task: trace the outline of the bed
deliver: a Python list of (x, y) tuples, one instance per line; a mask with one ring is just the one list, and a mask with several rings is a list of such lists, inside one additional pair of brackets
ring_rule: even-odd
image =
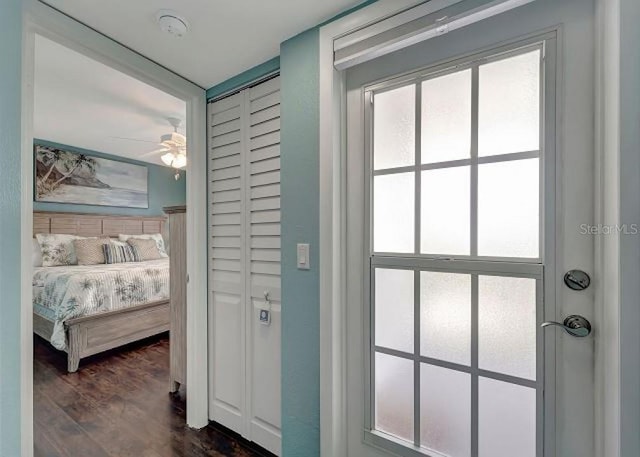
[[(169, 330), (170, 326), (169, 275), (169, 258), (156, 260), (107, 265), (69, 265), (53, 267), (35, 267), (33, 279), (34, 323), (34, 333), (48, 340), (56, 348), (67, 352), (68, 372), (76, 372), (82, 358), (124, 345)], [(34, 233), (67, 234), (90, 237), (97, 236), (115, 237), (121, 233), (135, 235), (139, 234), (162, 233), (164, 226), (164, 217), (132, 217), (104, 215), (85, 215), (61, 213), (34, 213)]]

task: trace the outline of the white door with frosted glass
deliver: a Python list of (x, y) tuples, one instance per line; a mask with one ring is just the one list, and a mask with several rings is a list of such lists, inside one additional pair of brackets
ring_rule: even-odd
[[(579, 358), (570, 365), (571, 375), (593, 380), (592, 337), (576, 338), (542, 326), (543, 321), (563, 319), (563, 308), (556, 298), (565, 294), (557, 265), (561, 257), (564, 265), (580, 261), (585, 251), (573, 257), (555, 243), (565, 235), (557, 210), (577, 188), (591, 183), (591, 175), (561, 179), (557, 173), (560, 156), (556, 149), (556, 35), (540, 37), (371, 84), (348, 78), (348, 297), (348, 455), (424, 455), (462, 457), (530, 457), (578, 455), (556, 444), (557, 431), (593, 436), (592, 392), (578, 384), (572, 393), (563, 387), (566, 358)], [(588, 311), (592, 305), (590, 295), (585, 295)], [(589, 213), (573, 215), (588, 221)]]

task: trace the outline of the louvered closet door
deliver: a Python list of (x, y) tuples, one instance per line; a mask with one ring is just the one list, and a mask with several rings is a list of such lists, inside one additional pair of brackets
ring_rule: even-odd
[[(219, 422), (275, 453), (280, 454), (280, 375), (280, 345), (281, 333), (280, 296), (280, 131), (279, 78), (276, 78), (209, 105), (210, 135), (210, 177), (209, 181), (210, 215), (210, 269), (212, 348), (211, 397), (210, 414), (212, 420)], [(271, 325), (260, 324), (259, 315), (261, 308), (271, 309)], [(264, 298), (267, 293), (270, 304)]]

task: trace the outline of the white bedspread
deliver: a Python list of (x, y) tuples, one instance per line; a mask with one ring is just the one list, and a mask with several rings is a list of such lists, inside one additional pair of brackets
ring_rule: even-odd
[(141, 304), (169, 299), (169, 258), (136, 263), (126, 263), (106, 265), (48, 267), (35, 268), (33, 279), (33, 302), (35, 311), (54, 322), (54, 329), (51, 340), (53, 346), (61, 350), (66, 349), (66, 340), (64, 324), (67, 320), (83, 316), (130, 307)]

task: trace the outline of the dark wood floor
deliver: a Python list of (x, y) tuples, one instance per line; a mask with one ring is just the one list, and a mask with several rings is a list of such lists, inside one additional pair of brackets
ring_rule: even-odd
[(34, 436), (36, 457), (130, 457), (270, 456), (266, 451), (259, 451), (222, 427), (211, 425), (200, 431), (190, 430), (185, 424), (185, 401), (183, 393), (172, 395), (168, 393), (169, 348), (168, 337), (164, 335), (82, 360), (79, 372), (71, 374), (66, 373), (66, 355), (54, 349), (44, 340), (34, 336)]

